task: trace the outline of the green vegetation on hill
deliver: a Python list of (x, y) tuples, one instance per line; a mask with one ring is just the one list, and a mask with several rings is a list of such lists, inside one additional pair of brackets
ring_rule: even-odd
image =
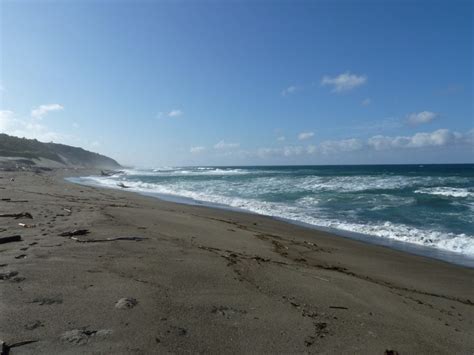
[(32, 159), (45, 158), (70, 166), (77, 166), (91, 168), (105, 168), (110, 169), (119, 168), (120, 166), (116, 161), (108, 157), (79, 148), (61, 144), (51, 143), (43, 143), (36, 140), (15, 137), (4, 134), (0, 134), (0, 156), (7, 157), (20, 157)]

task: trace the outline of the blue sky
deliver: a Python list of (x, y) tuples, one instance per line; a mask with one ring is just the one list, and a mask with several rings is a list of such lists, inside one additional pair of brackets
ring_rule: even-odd
[(0, 132), (79, 146), (112, 156), (124, 164), (146, 166), (183, 165), (421, 163), (474, 161), (473, 82), (473, 4), (469, 1), (165, 1), (6, 1), (0, 3)]

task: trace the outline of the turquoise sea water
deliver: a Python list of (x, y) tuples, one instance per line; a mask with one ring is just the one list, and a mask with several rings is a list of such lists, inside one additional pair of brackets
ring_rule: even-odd
[(129, 169), (109, 177), (96, 176), (82, 177), (79, 182), (116, 188), (120, 181), (135, 191), (160, 196), (177, 198), (182, 202), (202, 203), (231, 207), (311, 225), (316, 227), (365, 237), (367, 241), (396, 243), (400, 245), (414, 246), (418, 250), (441, 252), (474, 260), (474, 164), (458, 165), (323, 166), (233, 167), (192, 167), (145, 169)]

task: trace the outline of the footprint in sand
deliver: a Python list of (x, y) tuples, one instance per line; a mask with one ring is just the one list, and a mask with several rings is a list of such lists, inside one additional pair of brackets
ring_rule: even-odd
[(24, 328), (28, 330), (33, 330), (40, 327), (44, 327), (44, 323), (38, 320), (31, 322), (25, 325)]

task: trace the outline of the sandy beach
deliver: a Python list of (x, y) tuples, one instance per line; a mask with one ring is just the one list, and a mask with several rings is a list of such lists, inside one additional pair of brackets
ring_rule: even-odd
[(0, 177), (0, 214), (14, 215), (0, 217), (0, 334), (6, 354), (60, 354), (241, 353), (340, 353), (383, 354), (395, 351), (401, 354), (471, 354), (474, 350), (474, 270), (436, 260), (344, 238), (256, 215), (167, 202), (129, 192), (76, 185), (63, 180), (65, 176), (86, 174), (80, 171), (60, 170), (43, 173), (21, 172), (1, 172)]

